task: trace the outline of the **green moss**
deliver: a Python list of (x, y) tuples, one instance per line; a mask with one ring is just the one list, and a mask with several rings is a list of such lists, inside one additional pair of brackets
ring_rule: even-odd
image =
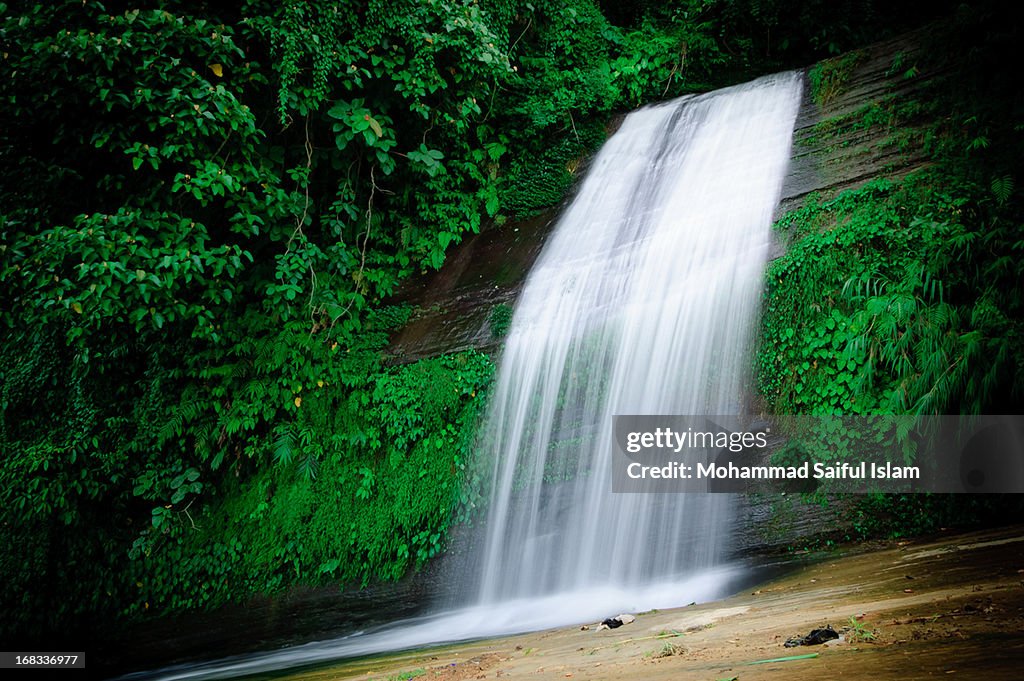
[(852, 51), (840, 56), (818, 62), (809, 72), (812, 97), (817, 105), (824, 107), (829, 104), (842, 94), (855, 68), (866, 59), (866, 55), (860, 51)]
[(577, 123), (571, 129), (560, 132), (557, 139), (551, 139), (538, 153), (523, 155), (512, 164), (502, 190), (502, 206), (514, 217), (523, 218), (532, 216), (563, 201), (578, 177), (583, 160), (595, 151), (604, 141), (606, 137), (603, 119), (584, 123)]
[(514, 310), (512, 306), (504, 303), (500, 303), (492, 307), (489, 319), (489, 324), (492, 337), (496, 339), (503, 338), (507, 333), (511, 324)]

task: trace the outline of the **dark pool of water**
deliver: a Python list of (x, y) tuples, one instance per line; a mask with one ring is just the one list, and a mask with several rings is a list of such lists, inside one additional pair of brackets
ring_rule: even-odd
[(189, 614), (141, 624), (98, 641), (90, 654), (89, 667), (102, 670), (102, 676), (110, 677), (132, 672), (211, 659), (277, 649), (341, 636), (423, 614), (428, 600), (420, 579), (415, 578), (394, 584), (377, 586), (362, 591), (345, 591), (327, 588), (298, 590), (272, 598), (255, 598), (247, 604), (227, 606), (215, 611)]

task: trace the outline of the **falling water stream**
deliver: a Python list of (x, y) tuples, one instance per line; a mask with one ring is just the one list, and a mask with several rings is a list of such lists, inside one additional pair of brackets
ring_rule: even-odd
[(493, 465), (489, 514), (478, 560), (468, 574), (457, 572), (459, 601), (435, 615), (333, 640), (156, 672), (162, 678), (223, 678), (435, 643), (531, 630), (598, 619), (624, 611), (677, 606), (721, 596), (735, 569), (722, 562), (729, 531), (731, 498), (722, 494), (611, 494), (612, 419), (615, 414), (733, 414), (740, 410), (750, 365), (750, 346), (770, 239), (770, 227), (786, 171), (801, 90), (800, 74), (789, 72), (700, 96), (686, 97), (632, 112), (601, 150), (530, 273), (514, 313), (482, 433), (480, 457)]
[(799, 75), (784, 73), (741, 87), (649, 107), (631, 114), (602, 150), (528, 278), (510, 327), (484, 433), (488, 456), (496, 462), (479, 602), (497, 607), (507, 599), (580, 592), (612, 587), (630, 590), (711, 567), (719, 561), (729, 519), (728, 498), (705, 495), (611, 494), (612, 417), (617, 414), (736, 414), (749, 368), (749, 343), (756, 316), (773, 215), (785, 175), (800, 94)]

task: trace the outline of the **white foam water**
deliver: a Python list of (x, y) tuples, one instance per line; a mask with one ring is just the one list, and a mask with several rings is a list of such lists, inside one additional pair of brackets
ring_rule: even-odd
[(770, 76), (745, 85), (648, 107), (630, 114), (600, 153), (530, 274), (512, 320), (484, 430), (484, 456), (494, 462), (490, 511), (477, 603), (500, 609), (507, 600), (611, 588), (630, 590), (712, 568), (719, 561), (728, 529), (730, 499), (722, 495), (611, 494), (614, 414), (736, 415), (750, 370), (750, 341), (757, 314), (772, 220), (785, 175), (801, 90), (799, 73)]

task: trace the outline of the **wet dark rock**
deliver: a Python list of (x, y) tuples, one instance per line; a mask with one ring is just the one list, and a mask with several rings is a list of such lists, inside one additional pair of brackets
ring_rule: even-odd
[(925, 164), (924, 151), (917, 145), (901, 147), (888, 139), (888, 134), (878, 126), (846, 126), (848, 131), (834, 136), (821, 134), (818, 124), (830, 119), (844, 119), (852, 123), (871, 105), (888, 100), (906, 100), (917, 96), (932, 83), (936, 73), (920, 72), (913, 78), (905, 78), (893, 65), (897, 63), (915, 64), (928, 35), (934, 33), (934, 26), (929, 26), (856, 51), (849, 74), (828, 100), (819, 104), (814, 98), (809, 77), (805, 81), (804, 98), (795, 128), (792, 161), (782, 192), (778, 216), (798, 207), (811, 192), (833, 195), (844, 190), (857, 187), (879, 176), (900, 177)]
[(396, 295), (395, 302), (412, 304), (416, 310), (409, 322), (392, 336), (388, 352), (390, 362), (401, 363), (471, 349), (495, 353), (502, 338), (490, 328), (491, 311), (499, 304), (514, 304), (529, 270), (539, 253), (556, 217), (556, 210), (526, 220), (490, 225), (452, 249), (444, 266), (439, 271), (413, 278)]

